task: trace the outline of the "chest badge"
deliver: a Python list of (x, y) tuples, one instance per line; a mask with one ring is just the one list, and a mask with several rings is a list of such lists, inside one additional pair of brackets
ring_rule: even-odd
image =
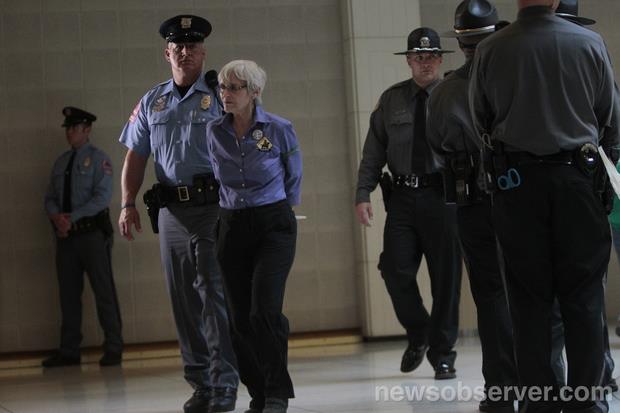
[(257, 143), (257, 147), (259, 151), (267, 152), (271, 150), (273, 146), (272, 144), (267, 137), (262, 137)]
[(89, 156), (85, 158), (83, 162), (83, 166), (86, 168), (87, 168), (91, 165), (92, 161), (90, 156)]
[(259, 140), (262, 138), (263, 138), (263, 134), (262, 130), (258, 129), (257, 129), (252, 132), (252, 137), (253, 139), (258, 141)]
[(159, 112), (163, 110), (165, 108), (167, 100), (166, 96), (161, 96), (157, 98), (154, 103), (152, 109), (155, 112)]
[(200, 105), (200, 106), (202, 110), (206, 110), (210, 108), (212, 100), (210, 95), (204, 95), (201, 100)]

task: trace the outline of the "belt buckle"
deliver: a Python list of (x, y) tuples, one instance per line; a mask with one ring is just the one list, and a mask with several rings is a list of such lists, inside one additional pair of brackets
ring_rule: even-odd
[(178, 198), (180, 202), (185, 202), (190, 200), (190, 198), (189, 191), (187, 186), (181, 186), (177, 187), (177, 192)]

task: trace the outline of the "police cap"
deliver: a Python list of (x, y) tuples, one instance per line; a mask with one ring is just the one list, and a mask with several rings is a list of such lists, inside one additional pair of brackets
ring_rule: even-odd
[(424, 27), (420, 28), (416, 29), (409, 34), (407, 41), (407, 49), (406, 51), (394, 53), (396, 55), (405, 55), (411, 53), (451, 53), (454, 51), (441, 49), (440, 38), (436, 31), (430, 28)]
[(205, 19), (201, 17), (193, 15), (178, 15), (165, 21), (160, 25), (159, 32), (160, 34), (166, 41), (176, 43), (190, 43), (201, 42), (211, 33), (212, 27), (210, 23)]
[(64, 127), (68, 127), (83, 123), (89, 125), (97, 119), (95, 115), (75, 107), (68, 106), (63, 108), (62, 113), (65, 117), (64, 123), (60, 126)]
[(475, 36), (490, 33), (496, 31), (496, 25), (499, 21), (498, 13), (495, 6), (489, 0), (463, 0), (457, 7), (455, 14), (455, 18), (454, 29), (442, 34), (443, 37), (464, 37)]
[(578, 0), (561, 0), (555, 12), (558, 16), (570, 21), (583, 25), (591, 25), (596, 23), (596, 21), (592, 19), (584, 17), (580, 17), (578, 14)]

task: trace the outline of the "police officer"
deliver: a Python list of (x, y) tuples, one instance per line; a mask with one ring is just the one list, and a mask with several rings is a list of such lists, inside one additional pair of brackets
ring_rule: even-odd
[[(600, 145), (611, 154), (617, 139), (599, 139), (612, 125), (611, 119), (614, 108), (614, 77), (607, 51), (600, 35), (553, 15), (558, 0), (520, 0), (518, 19), (502, 31), (480, 43), (474, 59), (469, 92), (474, 123), (491, 154), (490, 161), (485, 167), (485, 177), (490, 189), (496, 188), (493, 204), (494, 225), (506, 260), (506, 275), (514, 328), (520, 383), (527, 388), (555, 385), (555, 377), (549, 362), (551, 351), (551, 314), (554, 298), (559, 302), (564, 326), (568, 367), (568, 386), (574, 390), (579, 386), (590, 388), (602, 385), (605, 350), (603, 328), (604, 290), (603, 282), (609, 258), (611, 240), (609, 226), (600, 194), (601, 187), (597, 172), (600, 164), (596, 147)], [(528, 391), (522, 412), (544, 411), (555, 412), (563, 411), (606, 412), (608, 408), (605, 398), (595, 392), (561, 403), (553, 392), (542, 399)], [(613, 131), (607, 137), (618, 136)]]
[(221, 207), (217, 251), (218, 260), (221, 265), (233, 322), (234, 340), (241, 378), (252, 398), (248, 413), (283, 413), (287, 411), (288, 399), (294, 397), (293, 385), (287, 367), (288, 338), (289, 328), (288, 320), (282, 312), (286, 281), (295, 256), (297, 228), (292, 206), (299, 204), (301, 197), (302, 163), (301, 153), (295, 132), (290, 122), (263, 109), (261, 96), (266, 84), (266, 73), (254, 61), (235, 60), (226, 64), (219, 75), (221, 95), (226, 115), (210, 123), (207, 128), (207, 141), (215, 176), (220, 183)]
[(87, 275), (94, 293), (98, 317), (104, 333), (104, 354), (99, 363), (102, 367), (121, 364), (123, 344), (121, 320), (113, 276), (110, 256), (113, 232), (108, 208), (112, 195), (112, 167), (109, 156), (89, 143), (89, 135), (96, 117), (92, 114), (74, 107), (65, 107), (62, 112), (65, 117), (63, 125), (67, 140), (71, 148), (57, 159), (52, 170), (51, 179), (45, 198), (45, 209), (56, 233), (56, 260), (62, 316), (60, 348), (55, 354), (42, 362), (43, 367), (53, 367), (80, 364), (80, 355), (82, 308), (81, 300), (84, 284), (84, 271)]
[[(596, 21), (587, 17), (579, 16), (578, 11), (578, 0), (560, 0), (558, 7), (555, 11), (556, 15), (580, 25), (585, 26), (594, 25)], [(619, 389), (616, 381), (612, 376), (615, 366), (611, 353), (609, 343), (609, 335), (607, 327), (606, 311), (603, 311), (604, 322), (605, 350), (605, 375), (603, 383), (608, 386), (613, 393)], [(620, 110), (620, 102), (617, 83), (615, 85), (615, 92), (614, 101), (615, 109), (612, 115), (612, 124), (617, 123)], [(563, 339), (563, 327), (560, 322), (559, 328), (561, 335), (559, 349), (559, 357), (562, 357), (561, 352), (564, 344)], [(607, 139), (616, 139), (609, 134), (613, 133), (619, 133), (619, 128), (612, 128), (607, 130)], [(613, 236), (613, 229), (612, 231), (612, 240), (615, 244), (616, 241)], [(553, 312), (559, 312), (559, 308)], [(561, 314), (557, 316), (561, 319)]]
[[(356, 214), (361, 224), (369, 225), (373, 214), (370, 202), (370, 194), (376, 187), (385, 163), (394, 177), (393, 191), (387, 204), (387, 219), (384, 231), (384, 244), (379, 266), (399, 321), (406, 331), (409, 342), (401, 360), (401, 372), (410, 372), (419, 366), (428, 350), (427, 358), (435, 370), (435, 379), (455, 378), (454, 362), (457, 354), (453, 349), (458, 334), (458, 312), (461, 270), (461, 261), (456, 233), (455, 208), (443, 203), (441, 175), (432, 158), (425, 134), (425, 118), (426, 100), (438, 84), (442, 54), (450, 52), (441, 48), (439, 37), (433, 29), (422, 27), (411, 32), (408, 38), (406, 51), (394, 54), (405, 55), (412, 74), (412, 78), (393, 85), (384, 92), (371, 116), (359, 171), (356, 198)], [(433, 302), (430, 317), (424, 306), (418, 288), (416, 277), (423, 254), (428, 264)]]
[[(444, 37), (456, 37), (466, 59), (465, 64), (453, 72), (437, 86), (429, 98), (427, 122), (427, 139), (439, 163), (443, 165), (445, 179), (444, 186), (446, 201), (457, 204), (457, 220), (459, 236), (462, 245), (472, 293), (477, 308), (478, 328), (482, 352), (482, 369), (486, 388), (493, 386), (510, 386), (518, 384), (512, 340), (512, 328), (495, 233), (491, 218), (491, 199), (477, 185), (479, 142), (472, 123), (468, 102), (469, 75), (473, 56), (478, 43), (496, 31), (499, 20), (495, 6), (489, 0), (464, 0), (456, 8), (454, 30), (444, 33)], [(480, 411), (514, 413), (512, 398), (502, 399), (488, 398), (480, 403)]]
[(122, 173), (122, 209), (119, 219), (120, 232), (129, 240), (133, 239), (132, 227), (141, 232), (140, 218), (136, 205), (136, 197), (141, 186), (148, 157), (153, 155), (156, 177), (159, 183), (154, 187), (159, 205), (158, 221), (162, 262), (171, 299), (184, 366), (185, 378), (195, 390), (193, 395), (184, 405), (185, 413), (234, 411), (238, 379), (235, 356), (232, 348), (221, 275), (215, 258), (214, 245), (214, 228), (219, 210), (217, 197), (208, 196), (214, 191), (217, 195), (206, 145), (206, 126), (208, 121), (221, 115), (221, 110), (216, 103), (215, 91), (206, 85), (202, 72), (205, 49), (203, 41), (211, 32), (211, 24), (200, 16), (180, 15), (162, 22), (159, 32), (166, 41), (165, 58), (172, 70), (172, 79), (157, 85), (145, 94), (132, 113), (120, 136), (120, 141), (128, 148)]

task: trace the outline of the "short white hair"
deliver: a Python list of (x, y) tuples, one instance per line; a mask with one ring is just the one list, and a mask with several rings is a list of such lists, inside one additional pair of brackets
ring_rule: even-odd
[(247, 60), (233, 60), (222, 67), (218, 76), (219, 82), (230, 81), (233, 75), (237, 78), (247, 83), (247, 88), (250, 93), (257, 93), (255, 100), (258, 105), (262, 105), (262, 93), (264, 90), (267, 78), (266, 72), (253, 61)]

